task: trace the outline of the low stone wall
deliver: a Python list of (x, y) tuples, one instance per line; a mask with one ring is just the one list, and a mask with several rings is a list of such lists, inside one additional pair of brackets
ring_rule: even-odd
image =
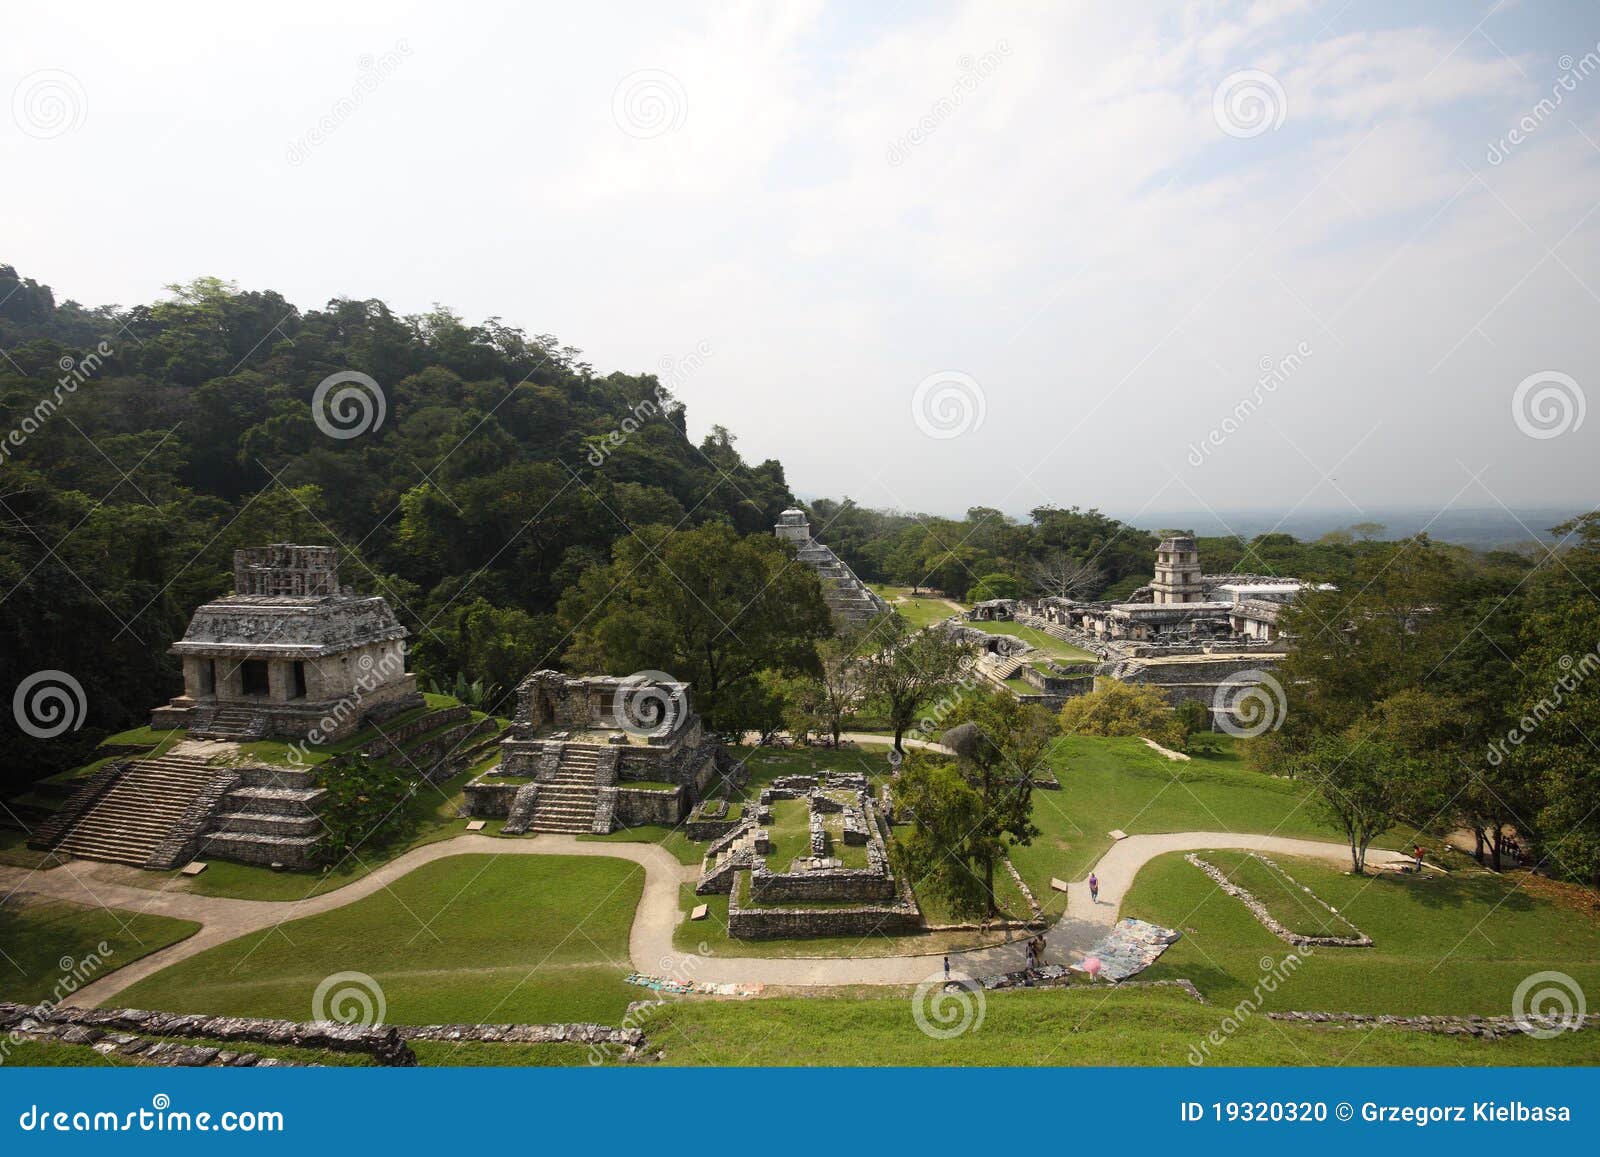
[[(47, 1007), (0, 1002), (0, 1030), (28, 1031), (45, 1026), (81, 1030), (77, 1035), (59, 1034), (64, 1043), (89, 1043), (110, 1032), (166, 1038), (193, 1038), (330, 1051), (370, 1053), (381, 1064), (408, 1066), (417, 1063), (405, 1041), (610, 1045), (619, 1046), (631, 1053), (646, 1044), (644, 1033), (638, 1028), (616, 1028), (595, 1024), (453, 1024), (417, 1026), (347, 1025), (335, 1022), (299, 1022), (271, 1019), (178, 1014), (131, 1009), (89, 1009), (67, 1006)], [(210, 1063), (201, 1059), (176, 1063)]]
[(1468, 1035), (1488, 1040), (1519, 1036), (1530, 1031), (1577, 1031), (1600, 1028), (1600, 1014), (1573, 1015), (1565, 1017), (1528, 1014), (1520, 1019), (1510, 1016), (1458, 1016), (1438, 1015), (1404, 1016), (1305, 1011), (1267, 1012), (1268, 1019), (1279, 1021), (1330, 1024), (1340, 1027), (1374, 1028), (1385, 1027), (1450, 1035)]
[(675, 826), (682, 820), (685, 810), (684, 803), (686, 791), (682, 788), (668, 790), (631, 788), (621, 781), (616, 788), (615, 821), (626, 827), (633, 827), (645, 824)]
[(736, 815), (737, 805), (730, 805), (728, 800), (704, 800), (691, 811), (685, 826), (686, 836), (693, 841), (714, 841), (736, 829), (740, 823), (740, 817)]
[(913, 902), (842, 908), (762, 908), (741, 906), (736, 887), (729, 895), (728, 934), (740, 939), (782, 939), (830, 936), (901, 935), (923, 931), (921, 915)]
[[(1372, 940), (1307, 889), (1308, 894), (1354, 932), (1353, 936), (1306, 935), (1292, 932), (1271, 915), (1263, 903), (1248, 890), (1233, 883), (1219, 868), (1191, 853), (1185, 856), (1186, 861), (1199, 868), (1216, 883), (1220, 890), (1239, 899), (1257, 920), (1270, 932), (1289, 943), (1299, 946), (1330, 947), (1372, 947)], [(1257, 858), (1282, 875), (1291, 884), (1297, 883), (1285, 871), (1264, 857)]]
[(520, 784), (480, 777), (464, 786), (465, 799), (464, 810), (470, 816), (481, 818), (505, 818), (509, 813), (512, 803)]
[(877, 901), (893, 899), (896, 894), (895, 877), (870, 869), (827, 868), (795, 873), (775, 873), (762, 869), (751, 872), (749, 896), (752, 904), (767, 903)]

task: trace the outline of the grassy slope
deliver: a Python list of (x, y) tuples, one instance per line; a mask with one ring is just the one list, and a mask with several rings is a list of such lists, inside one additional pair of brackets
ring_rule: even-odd
[(990, 634), (1002, 634), (1017, 637), (1028, 643), (1044, 654), (1068, 662), (1097, 661), (1097, 657), (1079, 647), (1032, 627), (1009, 621), (972, 621), (965, 624)]
[[(89, 980), (98, 979), (152, 952), (192, 935), (200, 925), (160, 916), (85, 907), (60, 901), (26, 906), (13, 902), (0, 906), (0, 1000), (30, 1003), (60, 999), (71, 992), (57, 990), (57, 985), (67, 980), (67, 973), (82, 970)], [(91, 954), (99, 955), (106, 964), (91, 967), (86, 963)], [(101, 953), (102, 942), (110, 951)]]
[[(851, 998), (779, 999), (670, 1002), (642, 1025), (653, 1045), (666, 1049), (666, 1063), (678, 1065), (1185, 1065), (1192, 1049), (1219, 1025), (1228, 1008), (1201, 1004), (1171, 989), (1113, 990), (1083, 986), (1066, 989), (985, 993), (982, 1024), (950, 1040), (933, 1040), (916, 1027), (910, 993), (879, 993)], [(1488, 1042), (1387, 1029), (1370, 1031), (1276, 1024), (1256, 1015), (1246, 1018), (1236, 1034), (1213, 1052), (1213, 1063), (1263, 1065), (1340, 1064), (1517, 1065), (1600, 1063), (1600, 1032), (1568, 1033), (1547, 1042), (1525, 1038)]]
[[(1600, 987), (1600, 924), (1591, 913), (1553, 904), (1517, 888), (1517, 879), (1463, 870), (1450, 875), (1356, 877), (1315, 861), (1276, 858), (1285, 870), (1359, 926), (1375, 943), (1371, 949), (1320, 948), (1305, 954), (1303, 963), (1263, 1003), (1268, 1009), (1314, 1009), (1373, 1013), (1510, 1015), (1515, 987), (1531, 973), (1552, 968), (1569, 974), (1590, 993)], [(1203, 873), (1176, 854), (1159, 858), (1140, 873), (1122, 911), (1186, 932), (1144, 977), (1187, 977), (1220, 1005), (1232, 1005), (1251, 994), (1261, 976), (1262, 959), (1280, 960), (1293, 949), (1261, 926), (1238, 900), (1219, 891)], [(1226, 867), (1225, 852), (1204, 857)], [(1267, 900), (1289, 903), (1283, 894)]]
[(1072, 736), (1061, 740), (1053, 764), (1063, 790), (1034, 792), (1034, 821), (1043, 833), (1031, 845), (1012, 849), (1013, 861), (1048, 912), (1059, 912), (1065, 897), (1049, 889), (1049, 878), (1082, 879), (1111, 845), (1110, 830), (1137, 834), (1198, 830), (1272, 833), (1286, 836), (1338, 840), (1339, 836), (1306, 801), (1306, 784), (1270, 777), (1243, 768), (1233, 745), (1219, 745), (1215, 754), (1184, 761), (1171, 761), (1150, 750), (1137, 738), (1108, 739)]
[(462, 855), (424, 865), (382, 891), (340, 909), (239, 938), (166, 969), (119, 994), (118, 1004), (173, 1010), (308, 1019), (316, 986), (333, 972), (358, 971), (374, 977), (383, 988), (389, 1023), (492, 1022), (587, 1020), (615, 1023), (639, 991), (620, 982), (628, 968), (628, 932), (642, 890), (643, 872), (634, 864), (607, 859)]

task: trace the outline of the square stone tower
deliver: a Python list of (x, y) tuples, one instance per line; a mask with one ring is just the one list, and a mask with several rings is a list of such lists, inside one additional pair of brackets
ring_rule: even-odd
[(1204, 589), (1197, 543), (1193, 537), (1187, 534), (1169, 533), (1159, 543), (1153, 581), (1151, 585), (1154, 604), (1173, 604), (1204, 602)]

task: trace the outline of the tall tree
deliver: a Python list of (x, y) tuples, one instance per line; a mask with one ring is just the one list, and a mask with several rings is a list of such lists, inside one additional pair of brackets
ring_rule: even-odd
[(972, 648), (939, 627), (913, 631), (903, 617), (896, 612), (882, 628), (887, 644), (865, 665), (864, 694), (879, 705), (893, 730), (895, 752), (904, 754), (903, 736), (917, 721), (922, 707), (955, 687), (973, 660)]

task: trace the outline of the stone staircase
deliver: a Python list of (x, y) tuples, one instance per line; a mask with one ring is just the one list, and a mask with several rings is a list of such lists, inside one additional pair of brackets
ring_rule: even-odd
[(188, 731), (191, 737), (237, 741), (245, 741), (264, 738), (266, 734), (266, 719), (263, 714), (248, 706), (225, 705), (221, 706), (195, 706)]
[(600, 787), (597, 781), (600, 752), (594, 745), (569, 743), (563, 748), (560, 761), (552, 778), (539, 780), (537, 801), (528, 825), (529, 830), (549, 832), (591, 833), (600, 801)]
[(210, 766), (204, 758), (169, 754), (154, 759), (130, 761), (122, 775), (115, 780), (53, 846), (58, 855), (143, 866), (162, 848), (179, 824), (199, 805), (206, 791), (214, 785), (219, 775), (228, 776), (232, 773)]
[(1026, 652), (1022, 654), (996, 658), (987, 665), (986, 670), (995, 679), (1002, 682), (1009, 679), (1022, 667), (1028, 664), (1028, 656), (1032, 652)]
[(259, 864), (280, 863), (293, 868), (307, 868), (315, 864), (323, 829), (316, 810), (326, 791), (316, 786), (309, 770), (247, 765), (236, 770), (241, 782), (223, 797), (200, 844), (200, 853)]

